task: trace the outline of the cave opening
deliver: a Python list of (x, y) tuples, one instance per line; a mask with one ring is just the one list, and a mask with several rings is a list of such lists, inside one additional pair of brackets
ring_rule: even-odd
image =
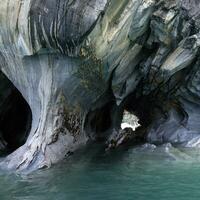
[(32, 120), (32, 113), (30, 108), (28, 104), (21, 94), (18, 90), (12, 83), (4, 74), (0, 73), (0, 84), (1, 82), (0, 91), (0, 152), (3, 154), (11, 153), (12, 152), (24, 144), (26, 141), (31, 128)]
[(90, 138), (90, 139), (98, 141), (103, 141), (106, 139), (107, 135), (107, 131), (109, 131), (112, 126), (112, 114), (114, 102), (110, 102), (100, 108), (95, 109), (95, 110), (90, 112), (87, 117), (86, 124), (87, 126), (85, 127), (88, 133), (88, 135)]
[[(129, 114), (124, 114), (125, 118), (129, 118), (124, 120), (130, 122), (132, 121), (132, 126), (128, 125), (125, 125), (125, 127), (130, 128), (132, 128), (134, 132), (134, 135), (133, 140), (130, 140), (130, 145), (141, 143), (145, 143), (147, 138), (146, 139), (148, 129), (152, 122), (154, 118), (154, 109), (156, 105), (155, 104), (155, 97), (152, 96), (152, 94), (148, 95), (145, 95), (139, 94), (135, 91), (127, 96), (125, 100), (124, 100), (122, 104), (124, 112)], [(123, 128), (125, 128), (124, 127), (120, 126)]]

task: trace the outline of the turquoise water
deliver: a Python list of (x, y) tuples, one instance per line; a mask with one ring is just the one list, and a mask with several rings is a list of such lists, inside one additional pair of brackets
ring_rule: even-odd
[(5, 173), (1, 172), (0, 177), (0, 200), (89, 200), (169, 200), (200, 200), (200, 173), (199, 150), (178, 150), (170, 147), (168, 148), (163, 147), (151, 148), (140, 147), (120, 150), (106, 153), (97, 145), (93, 145), (81, 150), (73, 155), (70, 159), (63, 162), (49, 169), (38, 171), (32, 174), (20, 176)]

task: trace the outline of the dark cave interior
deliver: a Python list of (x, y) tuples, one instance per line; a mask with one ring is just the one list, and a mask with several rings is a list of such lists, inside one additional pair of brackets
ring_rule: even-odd
[(0, 109), (0, 138), (2, 144), (3, 144), (4, 148), (0, 150), (5, 152), (9, 152), (9, 153), (15, 150), (21, 146), (26, 142), (29, 132), (31, 128), (32, 119), (32, 115), (30, 107), (21, 94), (14, 86), (6, 77), (6, 76), (1, 73), (0, 78), (1, 83), (2, 83), (1, 87), (3, 95), (2, 93), (0, 96), (1, 100)]

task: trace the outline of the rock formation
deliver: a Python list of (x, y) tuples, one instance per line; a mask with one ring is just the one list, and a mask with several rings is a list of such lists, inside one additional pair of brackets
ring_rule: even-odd
[[(199, 14), (200, 4), (198, 0), (108, 0), (14, 0), (16, 1), (2, 0), (0, 7), (0, 68), (2, 72), (12, 84), (6, 87), (6, 78), (0, 79), (3, 88), (0, 92), (0, 113), (3, 117), (1, 105), (6, 98), (15, 99), (15, 97), (8, 97), (12, 90), (18, 90), (28, 105), (25, 131), (17, 136), (25, 140), (20, 147), (20, 142), (14, 143), (19, 147), (2, 161), (1, 166), (7, 169), (23, 171), (31, 171), (39, 168), (48, 167), (61, 160), (89, 140), (101, 138), (109, 138), (110, 130), (119, 131), (123, 113), (125, 109), (137, 115), (142, 126), (138, 130), (143, 136), (144, 140), (154, 143), (162, 143), (169, 142), (191, 147), (200, 145), (200, 126), (198, 120), (200, 113), (200, 73), (199, 69), (200, 25), (200, 18)], [(2, 145), (11, 144), (4, 133), (0, 133)], [(14, 100), (9, 105), (16, 106)], [(30, 117), (32, 122), (29, 129)]]

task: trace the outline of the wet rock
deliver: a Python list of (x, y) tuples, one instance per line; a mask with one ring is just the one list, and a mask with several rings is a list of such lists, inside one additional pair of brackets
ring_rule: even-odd
[[(199, 1), (181, 0), (129, 0), (125, 1), (115, 0), (78, 0), (74, 1), (52, 0), (43, 1), (29, 0), (24, 1), (18, 0), (12, 1), (6, 0), (1, 2), (0, 11), (0, 69), (20, 92), (32, 111), (32, 120), (31, 129), (25, 144), (8, 156), (1, 164), (4, 168), (22, 171), (30, 171), (53, 164), (64, 158), (69, 152), (73, 152), (82, 145), (96, 137), (91, 137), (87, 130), (93, 130), (92, 136), (98, 133), (101, 137), (101, 129), (108, 134), (104, 137), (109, 138), (109, 130), (114, 129), (118, 133), (111, 133), (110, 146), (118, 146), (127, 140), (135, 138), (132, 121), (130, 129), (119, 130), (124, 109), (137, 114), (149, 142), (158, 143), (175, 143), (185, 145), (199, 136), (199, 101), (200, 97), (199, 88), (199, 73), (200, 17), (198, 13)], [(106, 107), (108, 112), (101, 108), (112, 103), (114, 105)], [(106, 124), (107, 130), (98, 128)]]
[(108, 141), (107, 140), (107, 145), (106, 150), (114, 149), (120, 146), (121, 145), (131, 141), (134, 142), (132, 141), (136, 140), (136, 136), (137, 137), (132, 128), (124, 128), (126, 129), (122, 129), (118, 131), (114, 130), (113, 131)]
[(133, 114), (125, 110), (123, 113), (123, 115), (121, 125), (121, 129), (117, 130), (118, 129), (113, 129), (112, 133), (109, 137), (108, 141), (107, 142), (107, 150), (116, 148), (121, 145), (123, 144), (130, 143), (136, 143), (140, 141), (138, 136), (137, 136), (135, 131), (140, 125), (138, 121), (140, 120)]

